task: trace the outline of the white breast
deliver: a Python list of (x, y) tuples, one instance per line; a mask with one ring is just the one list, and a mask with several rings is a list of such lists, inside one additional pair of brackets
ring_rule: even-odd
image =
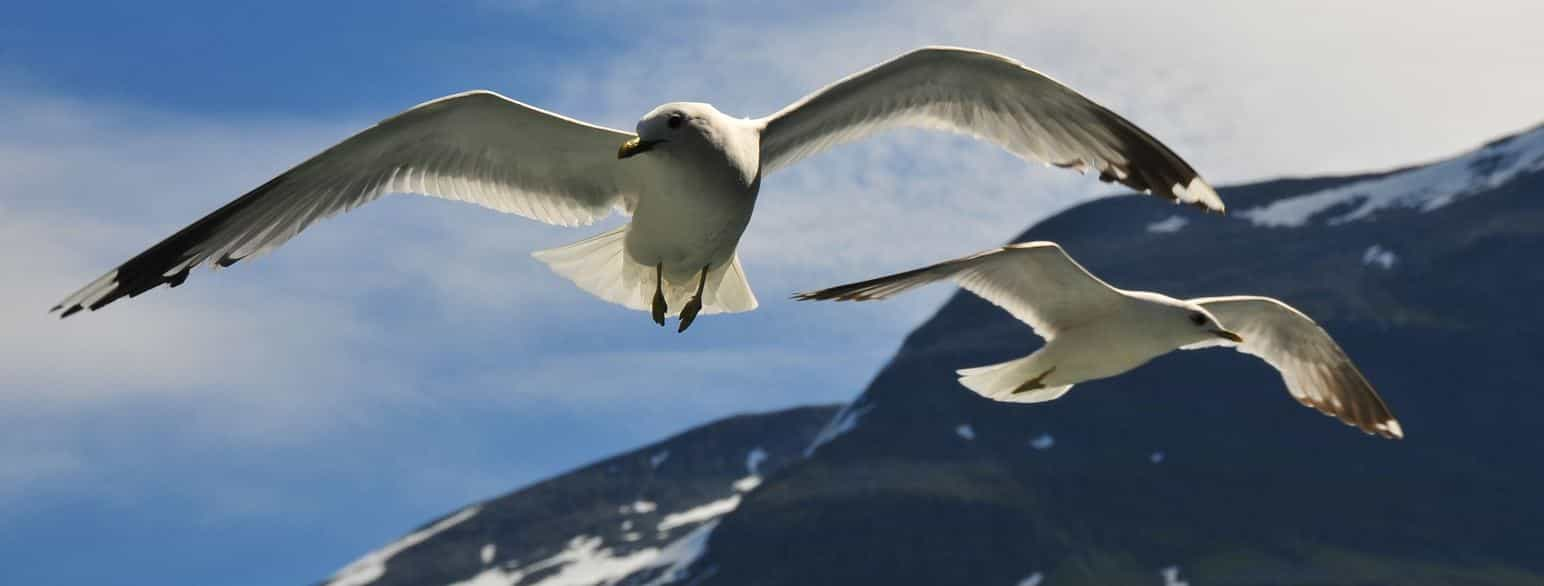
[(720, 133), (724, 140), (704, 144), (697, 148), (676, 148), (657, 157), (637, 157), (641, 166), (638, 202), (627, 238), (627, 252), (639, 263), (648, 266), (664, 262), (667, 278), (691, 277), (705, 265), (717, 266), (731, 259), (750, 218), (760, 186), (753, 153), (747, 153), (746, 144), (755, 144), (755, 135), (738, 126), (730, 126)]

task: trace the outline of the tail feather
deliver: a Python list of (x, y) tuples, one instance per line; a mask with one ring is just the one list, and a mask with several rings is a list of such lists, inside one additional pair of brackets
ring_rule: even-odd
[(1035, 363), (1036, 354), (996, 364), (957, 370), (961, 384), (979, 395), (1001, 402), (1034, 403), (1053, 400), (1065, 394), (1073, 385), (1048, 386), (1043, 388), (1014, 392), (1025, 383), (1045, 373), (1046, 368)]
[(728, 263), (709, 271), (709, 280), (703, 296), (703, 313), (732, 313), (754, 310), (759, 304), (746, 278), (738, 254), (735, 254)]
[(647, 310), (652, 297), (644, 297), (637, 283), (623, 278), (628, 272), (625, 265), (630, 264), (623, 248), (626, 232), (626, 225), (616, 229), (565, 246), (533, 252), (532, 256), (546, 264), (556, 273), (570, 280), (582, 289), (604, 300), (634, 309)]
[[(656, 268), (636, 263), (624, 250), (628, 225), (619, 228), (569, 245), (535, 252), (532, 256), (548, 265), (551, 270), (573, 282), (582, 289), (604, 300), (640, 311), (651, 311), (656, 284)], [(703, 293), (702, 314), (743, 312), (755, 309), (758, 305), (736, 253), (728, 263), (710, 269)], [(670, 311), (667, 315), (675, 316), (696, 289), (698, 280), (694, 277), (682, 282), (665, 281), (664, 291)]]

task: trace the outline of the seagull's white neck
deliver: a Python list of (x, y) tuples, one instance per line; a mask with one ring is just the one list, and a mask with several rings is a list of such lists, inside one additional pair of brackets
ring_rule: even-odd
[(1125, 323), (1141, 324), (1139, 335), (1165, 347), (1165, 352), (1187, 345), (1215, 338), (1208, 330), (1195, 325), (1189, 321), (1190, 314), (1196, 311), (1193, 304), (1159, 293), (1144, 291), (1121, 291), (1131, 301), (1124, 310), (1132, 317)]
[(760, 170), (760, 140), (762, 125), (753, 121), (738, 119), (719, 114), (714, 122), (714, 129), (720, 131), (721, 140), (720, 149), (730, 164), (741, 171), (747, 184), (759, 184)]
[(738, 184), (743, 189), (752, 189), (759, 185), (760, 169), (760, 126), (753, 121), (736, 119), (717, 112), (704, 116), (709, 119), (700, 133), (676, 142), (663, 151), (658, 159), (668, 170), (665, 172), (695, 183), (704, 182), (712, 184), (727, 183)]

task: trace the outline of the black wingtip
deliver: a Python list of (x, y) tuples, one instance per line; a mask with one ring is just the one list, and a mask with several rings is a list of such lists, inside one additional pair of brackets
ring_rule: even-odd
[[(207, 258), (199, 250), (217, 235), (217, 231), (242, 212), (248, 210), (264, 196), (286, 182), (286, 175), (281, 175), (191, 224), (130, 259), (115, 269), (112, 287), (88, 305), (78, 304), (64, 311), (61, 317), (66, 317), (83, 309), (96, 310), (121, 298), (133, 298), (163, 284), (176, 287), (185, 282), (190, 272)], [(218, 266), (227, 267), (245, 258), (227, 254), (215, 260)], [(180, 266), (181, 270), (169, 275), (166, 273)]]
[(167, 278), (166, 282), (172, 289), (180, 285), (187, 279), (192, 267), (190, 266), (172, 276)]
[(798, 301), (841, 301), (866, 300), (867, 298), (861, 295), (848, 291), (848, 287), (844, 286), (810, 292), (795, 293), (791, 298)]
[(861, 286), (869, 284), (865, 282), (846, 286), (835, 287), (830, 289), (804, 293), (797, 293), (791, 298), (798, 301), (833, 301), (838, 302), (861, 301), (870, 301), (876, 298), (861, 291)]
[[(65, 310), (59, 315), (60, 319), (67, 318), (83, 309), (83, 305), (76, 304)], [(55, 306), (52, 311), (58, 311), (62, 306)]]

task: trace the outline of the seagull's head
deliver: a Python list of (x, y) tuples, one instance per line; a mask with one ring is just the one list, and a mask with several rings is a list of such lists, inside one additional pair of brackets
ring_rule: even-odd
[(1198, 304), (1189, 302), (1180, 302), (1177, 308), (1183, 315), (1184, 324), (1180, 326), (1187, 334), (1188, 343), (1222, 342), (1238, 344), (1243, 342), (1242, 336), (1224, 327), (1214, 315)]
[(704, 103), (676, 102), (659, 106), (639, 120), (636, 127), (637, 136), (623, 143), (618, 150), (618, 159), (625, 159), (658, 149), (673, 149), (698, 145), (713, 140), (715, 134), (714, 123), (723, 115), (710, 105)]
[(1149, 301), (1153, 312), (1147, 319), (1161, 322), (1163, 326), (1155, 328), (1158, 336), (1179, 347), (1201, 347), (1218, 344), (1237, 344), (1243, 342), (1243, 338), (1235, 332), (1224, 327), (1214, 314), (1201, 305), (1190, 301), (1176, 299), (1160, 294), (1145, 292), (1129, 292), (1133, 296)]

